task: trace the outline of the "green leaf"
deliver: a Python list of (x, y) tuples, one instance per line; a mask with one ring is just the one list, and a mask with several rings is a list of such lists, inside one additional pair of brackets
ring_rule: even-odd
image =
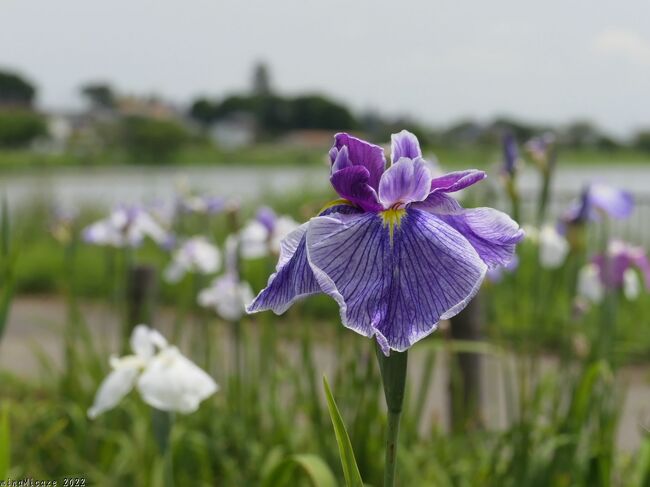
[(356, 461), (350, 440), (346, 429), (337, 406), (331, 392), (327, 379), (323, 376), (323, 383), (325, 391), (329, 413), (335, 432), (345, 479), (347, 487), (363, 487), (363, 483)]
[(6, 403), (2, 408), (0, 415), (0, 479), (6, 479), (8, 475), (10, 459), (10, 442), (9, 419), (9, 408)]
[(298, 454), (291, 456), (280, 462), (266, 474), (262, 483), (262, 487), (276, 487), (286, 485), (295, 485), (295, 480), (296, 470), (306, 475), (309, 479), (313, 487), (336, 487), (337, 483), (336, 478), (326, 463), (318, 456), (311, 454)]

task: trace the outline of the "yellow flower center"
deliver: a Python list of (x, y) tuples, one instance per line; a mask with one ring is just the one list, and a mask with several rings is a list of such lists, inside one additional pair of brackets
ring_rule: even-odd
[(395, 227), (399, 228), (401, 223), (402, 218), (406, 215), (406, 210), (402, 208), (400, 209), (396, 209), (390, 208), (379, 213), (382, 219), (383, 225), (388, 227), (389, 231), (390, 242), (392, 246), (394, 231)]

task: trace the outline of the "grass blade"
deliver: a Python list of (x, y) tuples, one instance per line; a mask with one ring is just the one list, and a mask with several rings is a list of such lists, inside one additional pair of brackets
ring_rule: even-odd
[(327, 403), (329, 412), (334, 429), (338, 446), (345, 479), (347, 487), (363, 487), (363, 483), (356, 461), (350, 440), (346, 429), (338, 408), (332, 395), (327, 379), (323, 376), (323, 383), (326, 395)]
[(262, 484), (263, 487), (277, 487), (285, 485), (295, 485), (294, 475), (296, 470), (300, 471), (308, 477), (313, 487), (337, 487), (337, 480), (327, 464), (318, 456), (311, 454), (300, 454), (293, 455), (276, 465), (265, 477)]
[(6, 479), (8, 475), (10, 460), (10, 442), (9, 419), (9, 408), (7, 404), (4, 404), (0, 414), (0, 479)]

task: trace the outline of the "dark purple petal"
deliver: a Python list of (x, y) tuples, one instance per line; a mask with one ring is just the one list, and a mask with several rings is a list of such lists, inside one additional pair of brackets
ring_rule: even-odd
[[(363, 166), (368, 170), (369, 176), (368, 184), (374, 189), (378, 190), (379, 181), (384, 170), (385, 166), (385, 157), (383, 149), (379, 146), (367, 142), (352, 136), (346, 133), (339, 133), (335, 135), (335, 148), (340, 151), (343, 147), (347, 147), (349, 161), (356, 166)], [(330, 151), (330, 158), (333, 152)]]
[(431, 181), (431, 192), (453, 192), (458, 191), (474, 184), (484, 179), (486, 176), (485, 172), (473, 169), (468, 170), (459, 171), (446, 174), (442, 176), (435, 178)]
[(333, 297), (339, 303), (343, 324), (365, 336), (376, 336), (386, 354), (390, 349), (403, 351), (434, 330), (439, 320), (449, 318), (461, 311), (478, 291), (487, 268), (467, 239), (434, 215), (411, 208), (406, 210), (398, 224), (393, 229), (393, 236), (380, 215), (369, 213), (354, 215), (334, 215), (312, 219), (307, 234), (308, 257), (313, 271), (323, 291)]
[(508, 265), (514, 256), (516, 244), (524, 238), (524, 232), (507, 214), (491, 208), (476, 208), (472, 209), (466, 209), (459, 213), (453, 214), (438, 214), (439, 218), (454, 228), (464, 236), (476, 250), (483, 261), (491, 268)]
[(403, 130), (397, 134), (392, 134), (391, 139), (391, 158), (392, 164), (400, 160), (398, 159), (405, 158), (414, 159), (422, 157), (422, 153), (416, 136), (405, 130)]
[[(276, 272), (270, 276), (267, 285), (246, 309), (247, 313), (252, 313), (267, 310), (271, 310), (278, 314), (284, 313), (297, 299), (320, 292), (320, 287), (314, 277), (307, 260), (305, 245), (305, 234), (310, 222), (307, 222), (288, 235), (281, 243), (280, 257), (276, 268)], [(348, 205), (338, 205), (329, 208), (321, 213), (327, 215), (339, 212), (344, 213), (354, 213), (360, 210)]]
[(330, 180), (334, 188), (340, 196), (367, 211), (377, 211), (382, 209), (375, 190), (369, 184), (369, 172), (364, 166), (350, 166), (335, 172), (331, 175)]
[(422, 201), (428, 196), (431, 183), (431, 174), (424, 160), (420, 158), (415, 160), (407, 158), (401, 158), (387, 169), (382, 176), (379, 186), (379, 198), (384, 208), (389, 208), (395, 205), (404, 205), (411, 202)]
[(353, 165), (349, 158), (348, 148), (344, 145), (340, 150), (335, 147), (330, 148), (331, 172), (332, 173), (337, 171)]

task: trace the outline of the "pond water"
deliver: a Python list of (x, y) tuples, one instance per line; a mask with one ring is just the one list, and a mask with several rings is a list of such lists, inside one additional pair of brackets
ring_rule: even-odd
[[(123, 166), (108, 168), (65, 168), (54, 170), (36, 170), (28, 172), (10, 173), (0, 176), (1, 187), (0, 191), (5, 193), (13, 207), (23, 205), (36, 197), (52, 199), (65, 206), (91, 203), (100, 207), (122, 202), (139, 202), (168, 197), (173, 194), (179, 183), (183, 182), (191, 187), (211, 194), (237, 198), (243, 201), (258, 199), (266, 194), (328, 188), (328, 167), (257, 167), (240, 165), (235, 167), (212, 166), (154, 167)], [(588, 181), (603, 181), (641, 195), (650, 194), (650, 165), (583, 166), (559, 167), (553, 190), (564, 194), (578, 192)], [(522, 172), (520, 183), (523, 195), (530, 194), (539, 186), (539, 176), (533, 168), (527, 168)]]

